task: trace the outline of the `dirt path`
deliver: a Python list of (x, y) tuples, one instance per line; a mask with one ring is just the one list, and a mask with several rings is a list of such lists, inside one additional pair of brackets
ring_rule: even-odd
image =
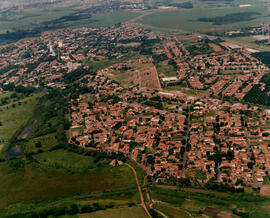
[[(169, 217), (167, 216), (162, 212), (156, 209), (152, 208), (152, 205), (155, 203), (161, 203), (159, 204), (169, 205), (171, 207), (177, 209), (175, 210), (179, 210), (180, 209), (168, 203), (160, 201), (154, 200), (152, 200), (153, 203), (151, 203), (150, 208), (153, 209), (164, 217), (167, 218)], [(186, 210), (182, 208), (181, 210), (183, 211), (192, 218), (194, 218), (194, 217), (191, 213)]]
[(140, 194), (141, 202), (141, 206), (142, 206), (149, 217), (152, 218), (152, 217), (149, 212), (145, 204), (143, 195), (141, 189), (137, 175), (136, 171), (130, 164), (126, 163), (125, 164), (129, 167), (130, 167), (134, 174), (138, 188)]
[(153, 207), (153, 203), (152, 203), (149, 205), (151, 209), (152, 209), (158, 213), (165, 218), (170, 218), (162, 212), (154, 208)]

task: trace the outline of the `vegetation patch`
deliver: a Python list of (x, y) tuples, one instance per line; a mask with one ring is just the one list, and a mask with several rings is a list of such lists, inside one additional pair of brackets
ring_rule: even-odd
[(256, 15), (257, 16), (261, 14), (257, 12), (243, 12), (241, 13), (233, 13), (222, 16), (210, 17), (201, 18), (197, 19), (197, 21), (204, 22), (210, 22), (214, 24), (215, 25), (220, 25), (225, 24), (238, 22), (245, 21), (250, 21), (256, 19)]
[(95, 213), (81, 214), (80, 213), (79, 218), (101, 218), (105, 217), (116, 218), (122, 217), (137, 218), (144, 218), (148, 217), (143, 208), (139, 206), (133, 206), (135, 207), (121, 208), (115, 208), (101, 211), (93, 212)]
[(86, 156), (63, 150), (57, 150), (43, 153), (31, 156), (27, 156), (27, 160), (21, 159), (17, 159), (5, 161), (0, 164), (0, 214), (4, 214), (8, 212), (8, 208), (12, 208), (11, 206), (19, 203), (24, 204), (23, 209), (27, 208), (26, 205), (32, 202), (41, 202), (52, 201), (60, 198), (64, 199), (73, 196), (79, 196), (84, 194), (101, 196), (118, 191), (118, 196), (121, 197), (121, 195), (131, 198), (137, 193), (137, 188), (133, 173), (127, 166), (115, 167), (109, 166), (110, 159), (102, 158), (97, 158), (93, 156)]
[(254, 85), (250, 91), (244, 96), (244, 100), (251, 103), (264, 105), (269, 106), (270, 106), (270, 98), (269, 94), (270, 88), (270, 73), (266, 74), (261, 78), (260, 82), (265, 83), (265, 87), (262, 91), (261, 86), (262, 85), (258, 84)]

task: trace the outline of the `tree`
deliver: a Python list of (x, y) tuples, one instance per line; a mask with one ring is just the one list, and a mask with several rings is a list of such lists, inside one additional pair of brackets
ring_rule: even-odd
[(248, 162), (247, 166), (249, 167), (247, 168), (253, 169), (253, 167), (255, 163), (253, 162)]
[(43, 146), (42, 145), (40, 141), (39, 141), (35, 143), (35, 147), (39, 148)]
[(88, 213), (93, 211), (93, 208), (89, 205), (84, 205), (83, 207), (82, 205), (81, 212), (82, 213)]
[(59, 144), (63, 145), (67, 143), (66, 132), (65, 133), (64, 127), (65, 126), (61, 125), (57, 128), (56, 133), (56, 138)]

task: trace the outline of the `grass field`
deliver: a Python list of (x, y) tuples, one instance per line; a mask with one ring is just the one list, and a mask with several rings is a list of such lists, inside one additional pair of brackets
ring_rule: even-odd
[(140, 15), (140, 13), (133, 12), (129, 11), (114, 11), (116, 12), (111, 12), (96, 14), (94, 14), (92, 18), (85, 20), (75, 22), (71, 22), (67, 23), (67, 26), (72, 27), (84, 26), (89, 27), (109, 26), (111, 26), (118, 23), (125, 22), (136, 17)]
[[(0, 107), (0, 121), (2, 122), (2, 126), (0, 126), (0, 149), (1, 151), (1, 147), (5, 146), (11, 138), (28, 120), (32, 115), (34, 107), (37, 102), (37, 98), (42, 94), (34, 94), (33, 96), (27, 97), (23, 99), (13, 101)], [(11, 93), (6, 93), (2, 96), (11, 96)], [(21, 105), (17, 104), (21, 101)], [(11, 105), (16, 105), (14, 106)]]
[(133, 206), (135, 207), (121, 208), (110, 209), (103, 211), (99, 211), (87, 214), (81, 214), (77, 217), (82, 218), (102, 218), (106, 217), (115, 218), (146, 218), (148, 217), (145, 212), (143, 208), (140, 206)]
[[(19, 13), (12, 15), (10, 15), (8, 20), (1, 20), (3, 19), (0, 15), (0, 29), (0, 33), (4, 33), (7, 31), (12, 31), (16, 29), (25, 30), (31, 28), (38, 27), (42, 27), (43, 23), (59, 19), (59, 18), (70, 15), (75, 12), (70, 8), (52, 8), (48, 7), (46, 8), (29, 8), (25, 9)], [(66, 27), (78, 27), (82, 26), (91, 27), (106, 26), (110, 26), (121, 22), (125, 22), (136, 17), (140, 15), (139, 13), (127, 11), (115, 11), (113, 12), (109, 12), (97, 14), (93, 14), (91, 18), (85, 19), (81, 19), (74, 21), (67, 21), (61, 24), (61, 28)]]
[(214, 192), (202, 191), (199, 189), (190, 189), (179, 191), (169, 189), (152, 187), (150, 191), (152, 199), (164, 202), (180, 209), (190, 212), (193, 216), (197, 216), (201, 214), (205, 207), (209, 206), (225, 210), (231, 211), (235, 210), (244, 211), (245, 215), (248, 215), (252, 217), (268, 217), (270, 214), (269, 206), (270, 198), (260, 198), (259, 196), (255, 196), (251, 194), (226, 194), (218, 192)]
[[(171, 29), (175, 29), (187, 31), (195, 31), (224, 30), (231, 30), (237, 27), (241, 27), (264, 23), (270, 21), (269, 13), (268, 8), (264, 6), (262, 2), (256, 1), (250, 1), (252, 5), (251, 7), (240, 8), (238, 4), (244, 3), (241, 1), (234, 1), (234, 5), (214, 5), (209, 2), (200, 2), (200, 1), (194, 4), (194, 8), (190, 9), (168, 10), (157, 10), (157, 12), (151, 13), (142, 17), (143, 18), (137, 23), (141, 23), (147, 26), (158, 28), (165, 30)], [(244, 21), (219, 25), (215, 25), (210, 22), (201, 22), (197, 21), (198, 18), (207, 17), (211, 17), (222, 16), (233, 13), (241, 13), (244, 12), (257, 12), (261, 13), (256, 19), (249, 21)]]
[(60, 17), (69, 15), (72, 11), (71, 9), (67, 8), (59, 9), (55, 9), (46, 7), (46, 8), (41, 7), (43, 8), (35, 7), (37, 8), (29, 8), (23, 10), (23, 11), (13, 14), (15, 15), (10, 15), (8, 20), (2, 20), (3, 17), (0, 17), (1, 20), (0, 25), (0, 33), (4, 33), (8, 30), (10, 31), (14, 29), (26, 29), (30, 28), (37, 27), (43, 22), (49, 21), (51, 20), (60, 18)]
[[(35, 153), (39, 150), (45, 151), (50, 149), (58, 144), (58, 142), (56, 138), (56, 134), (55, 133), (51, 133), (53, 134), (50, 134), (34, 138), (31, 138), (25, 142), (21, 143), (23, 145), (22, 148), (22, 152), (26, 154), (29, 153), (33, 152)], [(35, 145), (38, 143), (40, 143), (40, 147)]]
[(30, 210), (34, 208), (36, 209), (48, 206), (54, 201), (63, 203), (68, 202), (91, 199), (111, 199), (122, 200), (126, 202), (138, 203), (137, 188), (133, 173), (127, 166), (115, 167), (109, 166), (110, 159), (101, 159), (96, 162), (94, 157), (80, 155), (61, 149), (53, 151), (41, 153), (33, 156), (33, 158), (25, 160), (21, 159), (10, 160), (0, 163), (0, 216), (4, 214), (10, 214)]
[(178, 217), (185, 218), (190, 218), (190, 215), (182, 209), (175, 207), (172, 206), (168, 204), (162, 203), (156, 203), (155, 205), (154, 203), (154, 208), (155, 208), (167, 215), (168, 217), (173, 218), (180, 218)]
[(168, 61), (164, 61), (157, 64), (157, 70), (159, 75), (162, 74), (166, 76), (167, 77), (176, 76), (178, 75), (176, 70), (175, 70), (173, 66), (168, 64)]

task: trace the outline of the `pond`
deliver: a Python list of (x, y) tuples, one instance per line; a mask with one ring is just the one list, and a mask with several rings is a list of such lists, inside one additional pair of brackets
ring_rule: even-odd
[(22, 132), (21, 132), (17, 138), (18, 139), (25, 139), (31, 136), (35, 130), (35, 128), (37, 121), (34, 121), (32, 124), (24, 128)]
[(22, 155), (21, 149), (19, 145), (17, 145), (15, 146), (9, 150), (10, 151), (6, 154), (6, 158), (10, 158), (17, 157)]

